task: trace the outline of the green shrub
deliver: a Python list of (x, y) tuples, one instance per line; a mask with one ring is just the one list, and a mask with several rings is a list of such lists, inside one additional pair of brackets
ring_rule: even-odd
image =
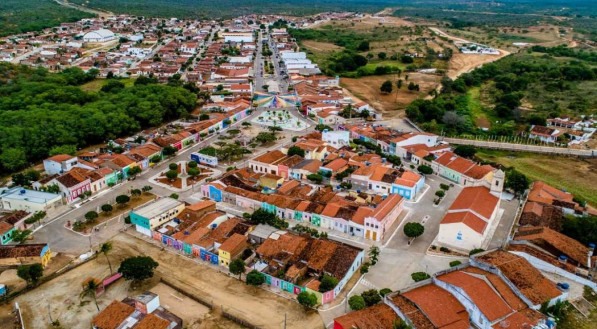
[(424, 272), (415, 272), (411, 274), (411, 277), (415, 282), (419, 282), (430, 278), (430, 275)]
[(463, 264), (460, 261), (456, 260), (457, 261), (453, 261), (449, 263), (450, 267), (454, 267)]
[(446, 184), (441, 183), (440, 186), (441, 189), (446, 191), (449, 190), (450, 186)]
[(435, 192), (435, 195), (441, 198), (443, 198), (445, 196), (445, 192), (443, 190), (439, 190)]
[(474, 249), (469, 252), (469, 256), (471, 256), (478, 253), (484, 252), (485, 250), (481, 248), (476, 248)]
[(447, 253), (450, 252), (450, 251), (451, 250), (446, 247), (440, 247), (440, 251), (443, 252)]

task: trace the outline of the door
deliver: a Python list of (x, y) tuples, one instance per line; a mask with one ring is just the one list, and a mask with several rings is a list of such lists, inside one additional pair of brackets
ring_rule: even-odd
[(376, 241), (377, 239), (377, 232), (373, 232), (372, 240)]

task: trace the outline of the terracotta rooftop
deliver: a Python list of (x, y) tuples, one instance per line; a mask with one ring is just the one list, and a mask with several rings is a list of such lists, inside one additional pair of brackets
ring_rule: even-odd
[(491, 323), (512, 313), (513, 309), (505, 302), (489, 282), (482, 276), (473, 275), (463, 270), (459, 270), (442, 275), (436, 278), (439, 280), (447, 283), (463, 290), (466, 294)]
[(42, 251), (48, 244), (23, 244), (21, 245), (0, 245), (0, 259), (10, 258), (27, 257), (35, 257), (40, 256)]
[(59, 154), (48, 158), (46, 159), (56, 162), (61, 162), (69, 160), (73, 158), (75, 158), (75, 156), (73, 156), (66, 154)]
[(8, 223), (4, 221), (0, 221), (0, 235), (3, 235), (13, 229), (14, 227), (13, 225)]
[(401, 320), (398, 316), (388, 305), (381, 303), (358, 311), (354, 311), (334, 319), (335, 323), (340, 325), (344, 329), (350, 329), (354, 328), (365, 329), (392, 328), (396, 322)]
[(127, 319), (135, 310), (135, 308), (122, 302), (118, 301), (114, 301), (105, 308), (105, 309), (95, 316), (92, 321), (93, 325), (99, 329), (115, 329), (119, 327), (123, 321)]
[(470, 326), (468, 313), (461, 303), (447, 291), (433, 284), (429, 284), (409, 291), (401, 294), (415, 304), (427, 317), (431, 321), (435, 328), (468, 329)]
[(490, 193), (490, 190), (482, 186), (478, 186), (474, 187), (464, 187), (460, 193), (449, 208), (449, 211), (473, 211), (486, 219), (490, 219), (492, 214), (499, 203), (499, 198)]
[(220, 245), (219, 250), (228, 252), (232, 257), (244, 250), (247, 245), (247, 240), (246, 236), (236, 233), (235, 233), (224, 241), (225, 242)]
[(436, 328), (426, 315), (417, 307), (417, 305), (405, 297), (401, 295), (395, 295), (390, 298), (391, 302), (411, 321), (416, 329), (436, 329)]
[(134, 329), (165, 329), (169, 328), (170, 324), (170, 322), (157, 316), (153, 314), (147, 314), (145, 317), (134, 326)]
[(68, 172), (57, 178), (55, 179), (63, 185), (68, 188), (72, 187), (85, 181), (88, 179), (79, 173), (79, 172), (72, 170)]
[(253, 161), (258, 162), (269, 164), (276, 162), (287, 156), (285, 154), (278, 150), (274, 150), (266, 153), (253, 159)]
[(576, 240), (547, 227), (520, 227), (514, 238), (516, 240), (525, 240), (530, 241), (549, 251), (559, 252), (559, 254), (553, 255), (557, 257), (563, 254), (567, 256), (571, 259), (585, 267), (589, 267), (589, 256), (591, 252), (588, 246), (585, 246)]
[(536, 305), (550, 300), (561, 295), (561, 292), (556, 288), (555, 284), (543, 276), (542, 274), (523, 258), (512, 253), (499, 250), (476, 257), (477, 260), (494, 266), (498, 268), (506, 278), (512, 282), (521, 292), (525, 296)]
[(555, 188), (541, 181), (536, 181), (530, 189), (528, 197), (528, 201), (532, 201), (541, 203), (552, 204), (557, 200), (562, 201), (569, 203), (574, 203), (573, 199), (573, 195)]

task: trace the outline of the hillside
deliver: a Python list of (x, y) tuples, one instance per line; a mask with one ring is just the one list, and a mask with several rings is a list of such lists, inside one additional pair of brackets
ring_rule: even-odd
[(93, 17), (93, 15), (79, 11), (74, 9), (66, 8), (50, 0), (2, 0), (0, 3), (0, 36), (8, 35), (25, 32), (43, 30), (41, 29), (57, 26), (64, 22), (73, 22), (88, 17)]

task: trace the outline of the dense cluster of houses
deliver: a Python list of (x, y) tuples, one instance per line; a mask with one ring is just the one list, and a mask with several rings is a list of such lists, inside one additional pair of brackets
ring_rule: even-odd
[[(191, 205), (169, 198), (163, 198), (134, 210), (130, 215), (132, 223), (138, 232), (192, 257), (198, 258), (211, 264), (227, 268), (234, 259), (242, 258), (249, 268), (257, 269), (264, 275), (266, 284), (294, 294), (307, 290), (317, 295), (319, 303), (329, 303), (337, 296), (350, 278), (363, 262), (364, 254), (363, 250), (328, 239), (316, 239), (304, 234), (295, 233), (262, 224), (255, 225), (245, 220), (217, 210), (215, 201), (205, 200)], [(339, 282), (333, 290), (321, 292), (318, 290), (322, 275), (331, 275)]]
[(518, 328), (547, 329), (556, 327), (554, 318), (550, 318), (538, 311), (543, 304), (552, 305), (567, 298), (568, 292), (549, 280), (523, 258), (506, 251), (493, 251), (476, 255), (470, 259), (470, 263), (457, 266), (435, 274), (432, 278), (420, 282), (410, 287), (386, 295), (380, 304), (344, 315), (335, 319), (334, 329), (365, 328), (391, 328), (403, 323), (415, 328)]

